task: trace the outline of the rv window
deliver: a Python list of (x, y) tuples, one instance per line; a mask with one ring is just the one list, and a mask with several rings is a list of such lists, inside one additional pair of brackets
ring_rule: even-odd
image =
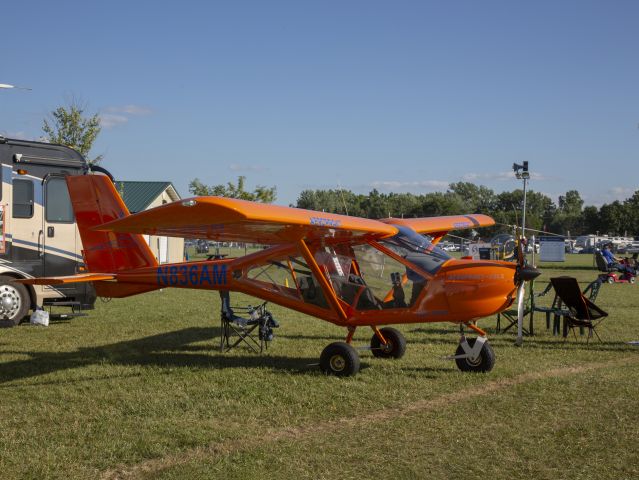
[(53, 177), (48, 179), (46, 184), (45, 213), (47, 222), (70, 223), (74, 222), (74, 215), (65, 179), (61, 177)]
[(34, 186), (32, 180), (20, 179), (15, 179), (13, 182), (13, 218), (32, 218), (34, 211)]

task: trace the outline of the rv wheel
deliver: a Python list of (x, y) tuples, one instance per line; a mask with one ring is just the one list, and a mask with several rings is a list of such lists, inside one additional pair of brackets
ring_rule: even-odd
[(25, 286), (14, 282), (12, 278), (4, 276), (0, 276), (0, 325), (5, 326), (13, 326), (18, 325), (23, 318), (27, 315), (29, 308), (29, 295)]

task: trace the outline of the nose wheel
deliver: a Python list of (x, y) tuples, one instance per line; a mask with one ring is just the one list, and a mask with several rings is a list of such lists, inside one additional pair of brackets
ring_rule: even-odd
[(444, 359), (455, 360), (457, 367), (464, 372), (488, 372), (493, 369), (495, 362), (495, 353), (488, 341), (485, 332), (475, 325), (471, 323), (466, 325), (481, 336), (469, 339), (464, 335), (464, 325), (460, 323), (460, 331), (461, 335), (460, 342), (454, 355), (446, 357)]
[(467, 339), (463, 334), (454, 356), (446, 357), (448, 359), (454, 359), (459, 370), (465, 372), (480, 372), (484, 373), (492, 370), (495, 363), (495, 355), (494, 351), (486, 338), (482, 336), (475, 338)]

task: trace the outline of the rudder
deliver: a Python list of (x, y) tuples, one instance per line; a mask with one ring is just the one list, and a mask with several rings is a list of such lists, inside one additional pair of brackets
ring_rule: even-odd
[(68, 176), (66, 179), (70, 196), (83, 246), (83, 255), (89, 272), (115, 273), (120, 271), (148, 267), (154, 267), (158, 264), (156, 259), (142, 235), (138, 234), (106, 232), (92, 230), (97, 226), (129, 215), (129, 212), (117, 191), (113, 183), (106, 175), (84, 175), (82, 176)]

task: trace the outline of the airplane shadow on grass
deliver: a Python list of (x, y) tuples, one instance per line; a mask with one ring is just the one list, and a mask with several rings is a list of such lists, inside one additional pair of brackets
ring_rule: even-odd
[[(66, 370), (79, 368), (95, 364), (107, 363), (117, 365), (152, 365), (165, 368), (185, 367), (190, 368), (232, 368), (243, 367), (252, 368), (265, 367), (270, 369), (302, 374), (318, 374), (318, 358), (309, 358), (267, 355), (259, 355), (245, 349), (240, 356), (224, 354), (219, 351), (219, 342), (220, 329), (211, 327), (193, 327), (142, 338), (94, 347), (82, 348), (69, 352), (23, 351), (5, 351), (0, 353), (10, 353), (29, 356), (31, 358), (11, 361), (2, 364), (0, 371), (0, 384)], [(216, 340), (215, 345), (190, 345), (194, 342)], [(362, 370), (368, 365), (362, 364)]]

